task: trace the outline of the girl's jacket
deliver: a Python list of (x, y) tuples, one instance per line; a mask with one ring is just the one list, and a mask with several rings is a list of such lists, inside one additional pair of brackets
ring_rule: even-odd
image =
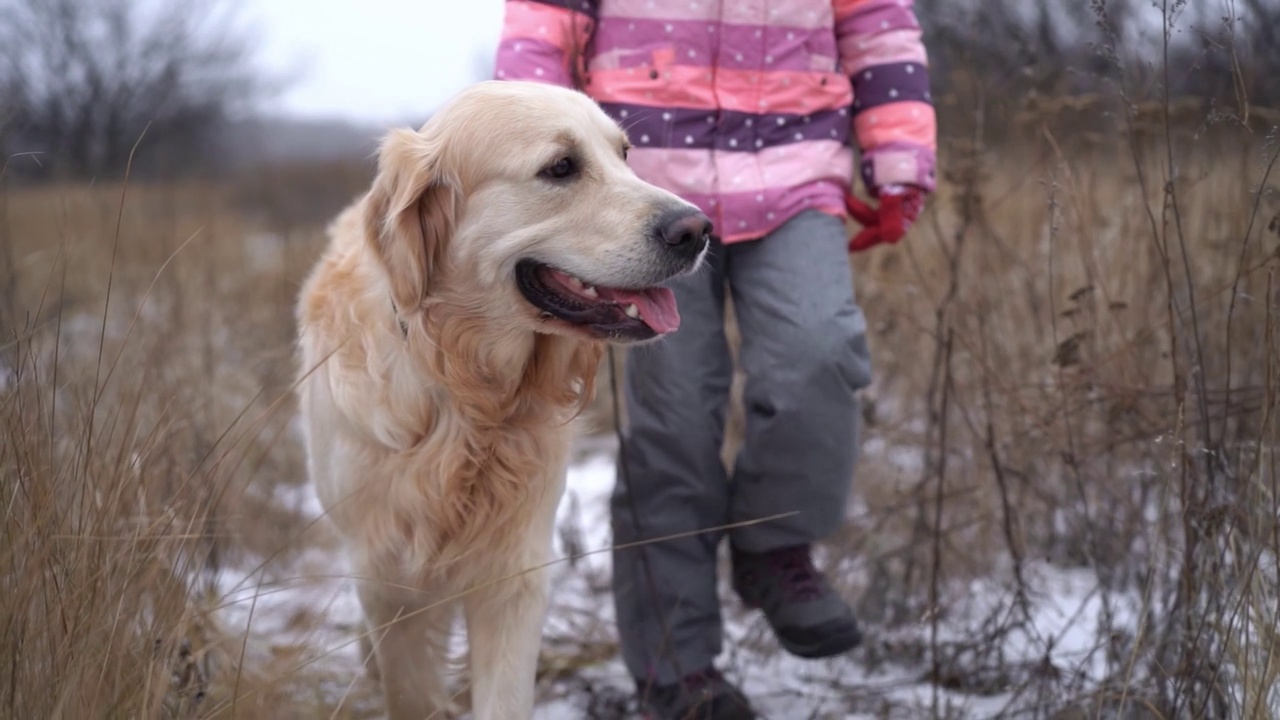
[(855, 165), (870, 193), (887, 184), (906, 184), (935, 190), (936, 119), (930, 91), (927, 55), (912, 0), (506, 0), (495, 74), (498, 79), (540, 81), (583, 90), (624, 127), (634, 147), (628, 161), (638, 176), (699, 206), (714, 222), (717, 236), (725, 243), (762, 237), (800, 211), (813, 208), (844, 218)]

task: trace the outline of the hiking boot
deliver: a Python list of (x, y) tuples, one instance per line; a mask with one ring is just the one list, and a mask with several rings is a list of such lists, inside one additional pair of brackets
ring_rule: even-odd
[(644, 720), (756, 720), (756, 715), (746, 697), (715, 668), (711, 667), (687, 676), (677, 683), (666, 685), (647, 684), (637, 681), (641, 715)]
[(861, 643), (862, 636), (851, 607), (835, 592), (824, 575), (813, 565), (809, 546), (803, 545), (761, 553), (748, 553), (734, 549), (732, 555), (734, 590), (748, 607), (762, 610), (784, 649), (796, 656), (809, 659), (832, 657), (853, 649)]

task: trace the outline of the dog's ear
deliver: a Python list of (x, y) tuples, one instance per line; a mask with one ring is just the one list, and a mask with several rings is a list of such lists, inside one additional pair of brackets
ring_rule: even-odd
[(379, 151), (378, 172), (366, 200), (365, 217), (366, 235), (390, 280), (392, 298), (403, 314), (415, 314), (430, 293), (441, 269), (454, 227), (456, 192), (451, 180), (444, 173), (440, 140), (411, 130), (397, 129), (390, 132), (383, 141)]

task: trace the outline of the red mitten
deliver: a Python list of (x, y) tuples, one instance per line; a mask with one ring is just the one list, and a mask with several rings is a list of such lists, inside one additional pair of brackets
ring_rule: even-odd
[(851, 215), (864, 229), (853, 238), (849, 246), (850, 252), (860, 252), (881, 243), (895, 244), (904, 237), (919, 216), (923, 208), (925, 197), (924, 191), (917, 187), (889, 185), (879, 189), (879, 207), (874, 209), (851, 194), (846, 195), (846, 205)]

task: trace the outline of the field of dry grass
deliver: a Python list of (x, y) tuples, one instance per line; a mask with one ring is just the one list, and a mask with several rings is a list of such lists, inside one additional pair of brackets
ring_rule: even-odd
[[(1032, 121), (1022, 141), (996, 146), (960, 138), (943, 147), (944, 185), (907, 243), (852, 258), (853, 277), (870, 321), (877, 378), (865, 402), (866, 444), (849, 523), (828, 558), (874, 632), (862, 662), (869, 668), (914, 662), (931, 688), (979, 696), (1007, 693), (1025, 696), (1016, 713), (1034, 717), (1267, 718), (1280, 706), (1280, 424), (1280, 277), (1280, 180), (1275, 133), (1236, 128), (1098, 140)], [(367, 181), (367, 166), (280, 169), (236, 182), (10, 188), (0, 195), (0, 628), (0, 716), (13, 718), (164, 717), (377, 717), (377, 696), (361, 677), (337, 674), (318, 657), (355, 639), (354, 631), (304, 613), (287, 620), (289, 635), (239, 634), (219, 621), (229, 601), (217, 579), (229, 567), (290, 568), (331, 551), (328, 527), (280, 501), (305, 483), (292, 417), (292, 298), (321, 245), (323, 222)], [(1043, 566), (1090, 571), (1105, 623), (1089, 629), (1104, 680), (1084, 686), (1043, 636), (1026, 660), (1001, 657), (1001, 638), (1028, 630), (1037, 589), (1030, 576)], [(606, 627), (579, 628), (548, 639), (547, 687), (613, 652)], [(978, 582), (1000, 589), (976, 632), (955, 636), (938, 630)], [(868, 699), (851, 678), (849, 706), (878, 717), (906, 717)], [(608, 385), (592, 412), (598, 433), (611, 431)], [(924, 717), (951, 717), (935, 693)]]

